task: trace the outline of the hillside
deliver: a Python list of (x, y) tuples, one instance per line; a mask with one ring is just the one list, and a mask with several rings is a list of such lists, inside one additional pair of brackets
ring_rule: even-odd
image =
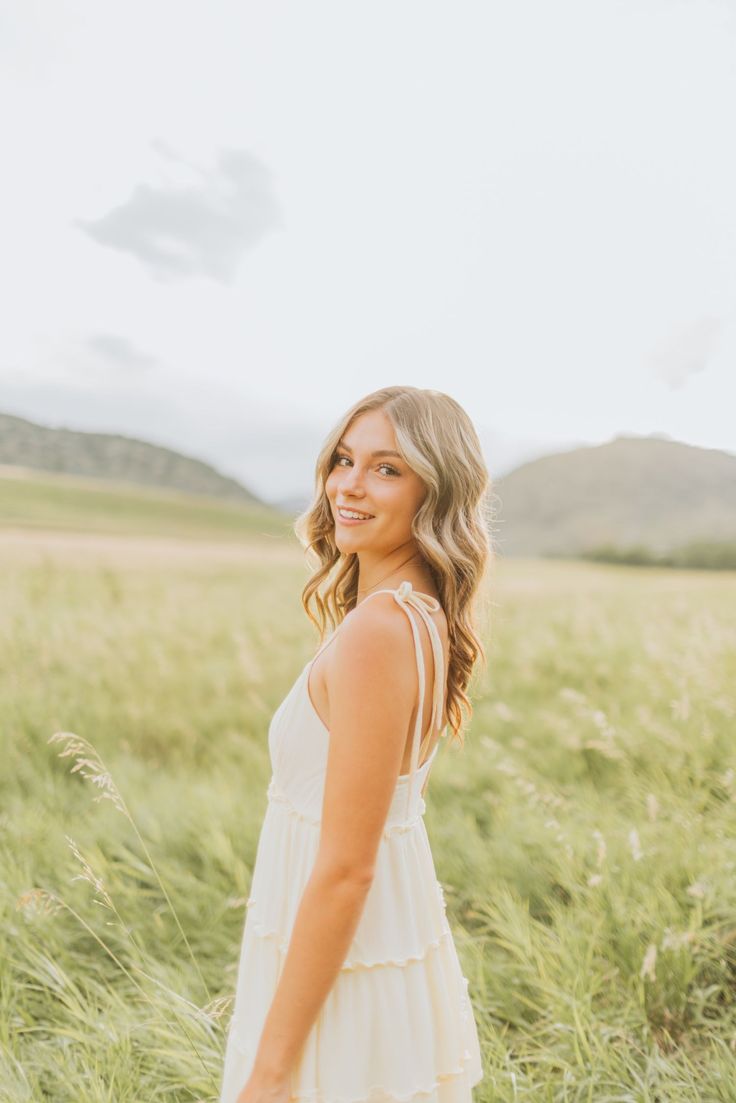
[(265, 542), (269, 544), (293, 541), (292, 518), (267, 506), (232, 501), (157, 487), (146, 487), (15, 467), (0, 467), (0, 539), (13, 530), (117, 535), (128, 537), (154, 536), (188, 540)]
[(43, 471), (85, 476), (101, 480), (164, 487), (192, 494), (224, 499), (247, 504), (266, 505), (259, 498), (234, 479), (221, 474), (205, 462), (170, 449), (144, 441), (116, 434), (99, 433), (44, 426), (16, 416), (0, 413), (0, 464), (11, 465)]
[(702, 448), (657, 437), (619, 436), (609, 443), (541, 457), (520, 466), (495, 483), (497, 497), (494, 533), (500, 553), (506, 556), (575, 555), (604, 544), (620, 548), (641, 544), (662, 553), (700, 539), (711, 541), (736, 541), (736, 455), (719, 450)]

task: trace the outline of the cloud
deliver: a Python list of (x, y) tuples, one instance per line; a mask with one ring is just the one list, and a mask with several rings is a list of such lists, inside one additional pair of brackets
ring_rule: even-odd
[(256, 157), (242, 149), (227, 148), (218, 155), (216, 170), (210, 171), (193, 166), (159, 140), (153, 145), (160, 157), (194, 171), (195, 182), (185, 186), (139, 184), (126, 201), (96, 220), (73, 219), (73, 223), (99, 244), (136, 256), (159, 283), (201, 276), (226, 284), (234, 282), (242, 255), (256, 246), (266, 234), (282, 225), (280, 206), (273, 190), (270, 172)]
[(101, 333), (87, 338), (85, 344), (93, 353), (100, 356), (113, 366), (125, 370), (142, 371), (156, 366), (158, 362), (156, 358), (139, 350), (127, 338), (112, 334)]
[(703, 316), (690, 324), (677, 330), (657, 345), (650, 356), (650, 363), (655, 376), (663, 381), (672, 390), (682, 388), (692, 376), (704, 371), (715, 354), (723, 325), (722, 319), (711, 316)]
[(34, 353), (32, 363), (25, 363), (15, 368), (0, 363), (0, 401), (4, 387), (27, 386), (31, 395), (38, 385), (47, 383), (75, 394), (78, 384), (85, 388), (98, 383), (109, 393), (118, 394), (127, 389), (162, 385), (161, 369), (165, 369), (167, 364), (156, 355), (148, 352), (123, 335), (108, 332), (85, 333), (67, 331), (46, 336), (38, 343), (38, 352)]

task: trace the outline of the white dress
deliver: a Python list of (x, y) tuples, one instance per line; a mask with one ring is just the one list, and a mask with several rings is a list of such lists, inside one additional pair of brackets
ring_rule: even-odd
[[(472, 1086), (482, 1078), (481, 1054), (474, 1016), (436, 873), (423, 815), (426, 807), (421, 792), (439, 746), (419, 765), (425, 670), (414, 609), (427, 626), (432, 644), (435, 674), (432, 719), (426, 738), (427, 745), (443, 713), (444, 657), (438, 631), (428, 611), (440, 609), (435, 598), (414, 590), (407, 579), (395, 590), (373, 591), (392, 593), (411, 621), (419, 674), (419, 706), (413, 738), (410, 773), (399, 776), (377, 855), (374, 875), (350, 949), (308, 1035), (291, 1077), (291, 1099), (318, 1103), (472, 1103)], [(297, 911), (317, 854), (329, 734), (312, 705), (307, 688), (308, 673), (318, 654), (334, 639), (338, 627), (304, 668), (272, 718), (267, 735), (272, 773), (252, 877), (238, 967), (234, 1005), (228, 1031), (219, 1103), (234, 1103), (250, 1075), (261, 1033), (282, 969)]]

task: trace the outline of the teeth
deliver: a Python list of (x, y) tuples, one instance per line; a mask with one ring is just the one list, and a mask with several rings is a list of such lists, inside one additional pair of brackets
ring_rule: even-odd
[(346, 517), (350, 518), (363, 519), (370, 517), (369, 515), (360, 514), (354, 511), (350, 511), (340, 508), (339, 509), (340, 515)]

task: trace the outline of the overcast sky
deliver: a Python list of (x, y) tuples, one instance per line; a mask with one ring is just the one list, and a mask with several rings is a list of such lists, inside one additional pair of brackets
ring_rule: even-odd
[(736, 0), (583, 0), (297, 2), (0, 0), (0, 116), (4, 136), (0, 225), (0, 411), (71, 428), (124, 432), (204, 458), (266, 498), (310, 492), (317, 447), (335, 419), (360, 396), (385, 384), (408, 384), (445, 390), (464, 405), (480, 430), (492, 475), (547, 450), (607, 440), (620, 433), (655, 434), (736, 452), (736, 159), (733, 122), (736, 99)]

